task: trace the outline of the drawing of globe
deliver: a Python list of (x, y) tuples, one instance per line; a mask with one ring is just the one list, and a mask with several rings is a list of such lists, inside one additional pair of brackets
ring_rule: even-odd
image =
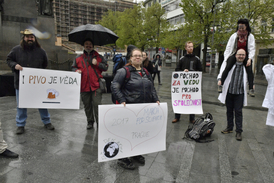
[(177, 79), (179, 77), (178, 73), (175, 73), (173, 76), (173, 78)]
[(114, 157), (118, 154), (119, 150), (119, 147), (117, 143), (113, 142), (110, 142), (106, 144), (104, 148), (104, 155), (109, 158), (113, 158)]

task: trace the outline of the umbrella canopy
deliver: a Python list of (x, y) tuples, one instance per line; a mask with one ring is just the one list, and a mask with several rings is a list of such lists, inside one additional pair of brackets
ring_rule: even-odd
[(82, 25), (73, 29), (68, 35), (69, 41), (77, 43), (83, 45), (85, 40), (88, 38), (92, 40), (94, 45), (103, 46), (101, 45), (111, 44), (115, 43), (118, 38), (118, 37), (114, 32), (103, 26), (99, 24), (93, 25), (95, 24), (85, 24), (87, 25)]

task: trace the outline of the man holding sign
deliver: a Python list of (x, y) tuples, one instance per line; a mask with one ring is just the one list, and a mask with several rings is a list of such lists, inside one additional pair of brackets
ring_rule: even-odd
[[(15, 46), (7, 56), (7, 63), (12, 70), (14, 74), (14, 86), (16, 90), (17, 109), (16, 120), (17, 127), (16, 134), (24, 134), (24, 127), (26, 123), (27, 115), (27, 108), (18, 108), (19, 98), (19, 71), (24, 69), (22, 68), (24, 67), (37, 68), (41, 68), (45, 69), (47, 67), (48, 61), (46, 53), (41, 47), (36, 38), (33, 32), (29, 29), (25, 29), (25, 30), (20, 32), (24, 34), (23, 35), (20, 45)], [(54, 126), (51, 123), (50, 119), (50, 115), (47, 109), (39, 109), (39, 114), (40, 112), (41, 119), (44, 124), (45, 128), (49, 130), (54, 130)]]
[[(185, 47), (187, 54), (181, 58), (180, 59), (178, 64), (175, 70), (176, 71), (182, 71), (186, 72), (191, 71), (202, 71), (202, 67), (201, 62), (199, 58), (193, 54), (193, 44), (191, 41), (187, 41), (189, 42), (186, 42)], [(175, 119), (172, 120), (172, 123), (175, 123), (179, 121), (180, 119), (181, 114), (175, 113)], [(194, 123), (195, 119), (195, 115), (194, 114), (190, 114), (189, 118), (190, 122)]]

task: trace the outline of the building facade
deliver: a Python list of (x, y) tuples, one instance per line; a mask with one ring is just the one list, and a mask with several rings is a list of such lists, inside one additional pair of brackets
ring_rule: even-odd
[(113, 11), (123, 11), (128, 8), (132, 8), (136, 3), (133, 2), (133, 0), (53, 0), (53, 7), (55, 22), (55, 32), (58, 37), (62, 37), (62, 39), (66, 41), (68, 33), (76, 27), (87, 24), (94, 24), (100, 20), (105, 12), (107, 12), (109, 9)]

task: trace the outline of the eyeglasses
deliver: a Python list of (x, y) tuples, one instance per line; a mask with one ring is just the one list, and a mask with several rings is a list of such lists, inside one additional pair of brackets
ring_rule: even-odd
[(239, 56), (245, 56), (245, 54), (236, 54)]
[(132, 57), (136, 58), (140, 57), (139, 58), (144, 57), (141, 55), (132, 55)]

